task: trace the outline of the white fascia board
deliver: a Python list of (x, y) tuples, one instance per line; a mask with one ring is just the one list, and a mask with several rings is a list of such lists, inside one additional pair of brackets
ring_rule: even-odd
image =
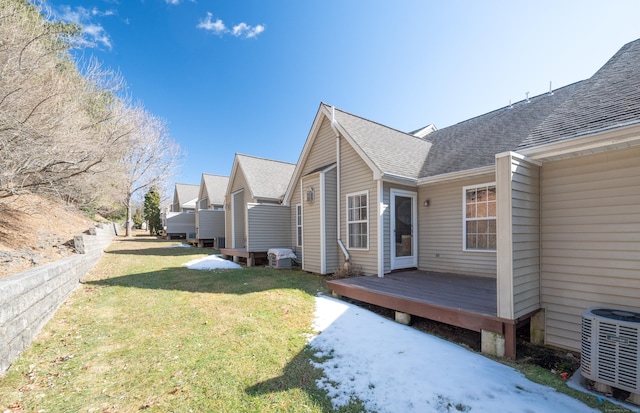
[(409, 186), (415, 187), (418, 183), (418, 179), (404, 176), (387, 173), (383, 173), (381, 179), (384, 182), (388, 183), (392, 183)]
[(480, 167), (467, 170), (453, 172), (429, 177), (421, 178), (416, 181), (418, 186), (442, 182), (452, 181), (465, 179), (488, 174), (495, 173), (495, 165), (487, 165), (489, 166)]
[(234, 157), (234, 161), (233, 163), (231, 172), (229, 176), (229, 179), (227, 187), (225, 194), (225, 199), (227, 195), (231, 195), (232, 193), (231, 191), (233, 183), (235, 179), (235, 175), (238, 168), (238, 154), (236, 153)]
[(519, 150), (518, 153), (536, 160), (543, 161), (547, 161), (566, 158), (611, 150), (620, 149), (631, 146), (640, 145), (640, 124), (636, 123), (629, 125), (620, 127), (613, 129), (609, 129), (561, 141)]
[(516, 152), (508, 151), (507, 152), (503, 152), (495, 155), (496, 160), (505, 157), (509, 157), (517, 159), (521, 161), (529, 162), (530, 163), (538, 166), (542, 166), (542, 162)]

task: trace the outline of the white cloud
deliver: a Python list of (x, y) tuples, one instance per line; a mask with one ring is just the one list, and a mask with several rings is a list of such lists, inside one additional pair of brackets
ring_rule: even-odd
[(179, 0), (165, 0), (165, 1), (167, 4), (176, 5), (180, 4), (181, 1)]
[(196, 27), (209, 31), (211, 31), (219, 35), (229, 33), (236, 37), (249, 38), (255, 38), (266, 29), (264, 25), (250, 26), (243, 22), (236, 25), (231, 29), (228, 29), (222, 20), (218, 18), (214, 21), (213, 14), (208, 11), (206, 18), (200, 21)]
[(112, 48), (111, 38), (102, 25), (92, 21), (92, 17), (110, 16), (115, 14), (114, 10), (101, 11), (96, 8), (88, 9), (81, 6), (74, 8), (67, 6), (61, 6), (56, 13), (56, 18), (65, 21), (77, 24), (82, 27), (82, 34), (80, 38), (75, 39), (75, 46), (80, 47), (95, 48), (100, 46), (105, 47), (111, 50)]
[(208, 12), (206, 18), (200, 21), (196, 27), (201, 28), (208, 31), (211, 31), (217, 34), (222, 34), (227, 30), (224, 24), (220, 18), (213, 22), (213, 17), (212, 13)]

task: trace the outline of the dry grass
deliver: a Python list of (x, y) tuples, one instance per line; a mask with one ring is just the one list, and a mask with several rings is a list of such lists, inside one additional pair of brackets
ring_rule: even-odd
[(92, 227), (94, 223), (75, 209), (66, 205), (34, 195), (23, 195), (0, 199), (0, 278), (8, 276), (28, 269), (34, 266), (57, 260), (75, 253), (71, 245), (74, 235), (78, 235)]

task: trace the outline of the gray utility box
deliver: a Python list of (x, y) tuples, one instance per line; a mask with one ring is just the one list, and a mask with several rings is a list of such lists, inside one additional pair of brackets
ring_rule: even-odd
[(269, 267), (274, 268), (291, 268), (292, 264), (292, 259), (296, 258), (295, 254), (293, 253), (291, 249), (283, 248), (270, 248), (267, 253), (269, 263)]
[(291, 268), (291, 258), (277, 258), (277, 257), (273, 255), (269, 255), (269, 266), (272, 268)]

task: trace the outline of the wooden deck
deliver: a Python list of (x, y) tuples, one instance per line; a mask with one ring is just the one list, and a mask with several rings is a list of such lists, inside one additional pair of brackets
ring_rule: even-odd
[(433, 320), (479, 332), (483, 330), (501, 334), (505, 337), (505, 356), (515, 359), (515, 331), (518, 325), (528, 319), (530, 315), (519, 320), (510, 320), (497, 317), (497, 305), (496, 280), (492, 278), (419, 271), (407, 271), (389, 274), (383, 278), (375, 276), (366, 276), (327, 281), (328, 285), (336, 294), (408, 314)]
[(247, 262), (247, 267), (253, 267), (255, 264), (255, 258), (267, 258), (267, 251), (247, 251), (246, 248), (221, 248), (220, 253), (224, 256), (229, 256), (233, 257), (235, 263), (238, 257), (246, 258)]

